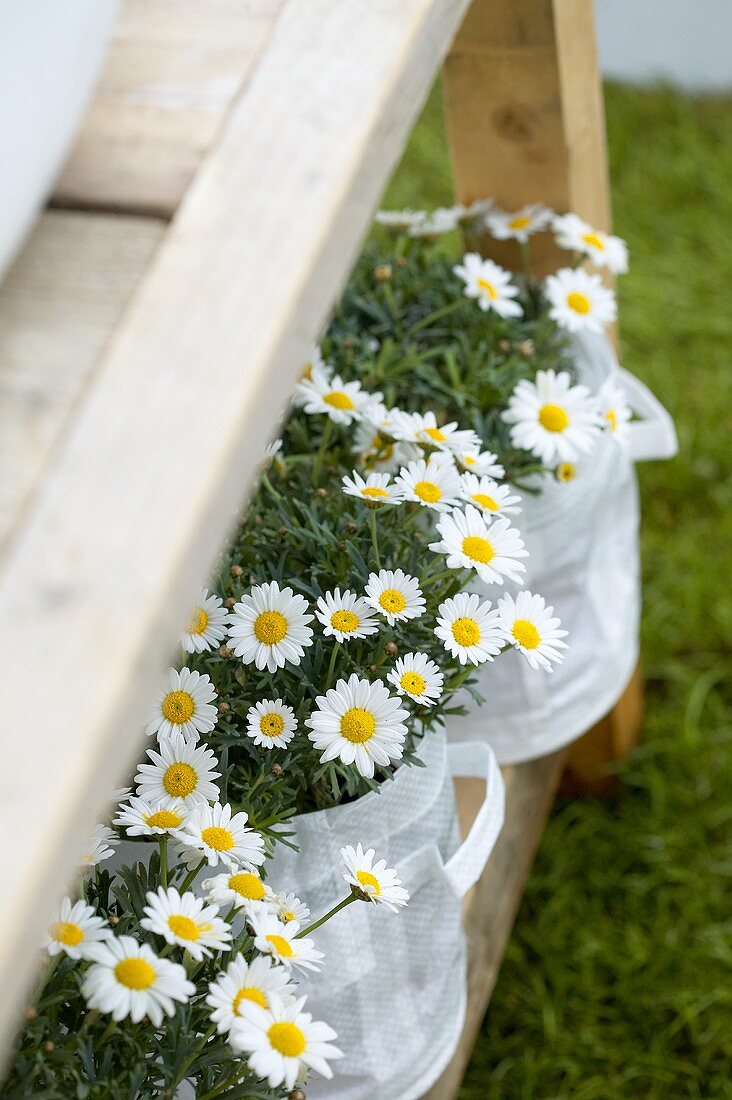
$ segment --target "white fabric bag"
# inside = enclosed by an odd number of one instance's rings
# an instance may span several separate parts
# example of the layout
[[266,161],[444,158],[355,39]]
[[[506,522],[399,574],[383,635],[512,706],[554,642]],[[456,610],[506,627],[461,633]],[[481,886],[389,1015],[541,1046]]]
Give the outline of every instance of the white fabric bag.
[[608,377],[615,377],[624,388],[629,404],[639,419],[631,422],[629,443],[622,447],[609,434],[601,439],[586,460],[578,462],[578,477],[566,484],[546,480],[540,496],[523,495],[523,511],[516,521],[529,550],[523,584],[475,585],[474,590],[496,602],[505,591],[515,595],[522,587],[544,596],[569,632],[564,661],[550,673],[532,669],[519,652],[513,651],[479,668],[476,685],[486,704],[479,708],[466,692],[460,700],[470,711],[467,716],[449,719],[449,739],[485,741],[493,747],[501,764],[522,762],[556,751],[588,730],[613,707],[628,683],[638,659],[640,606],[639,503],[634,461],[669,458],[678,451],[674,427],[669,414],[639,380],[620,368],[611,345],[604,336],[583,335],[573,338],[579,379],[595,393]]
[[[313,1075],[306,1088],[309,1100],[417,1100],[439,1076],[455,1050],[464,1020],[466,992],[466,948],[461,919],[461,899],[483,870],[503,823],[504,793],[502,777],[493,752],[483,744],[447,745],[444,730],[426,736],[420,754],[425,767],[404,766],[379,789],[349,804],[297,817],[292,821],[298,852],[280,846],[268,867],[267,881],[279,891],[293,891],[311,907],[312,919],[317,919],[348,893],[340,851],[345,844],[370,846],[396,870],[410,894],[409,906],[396,913],[366,902],[353,903],[313,934],[314,942],[326,954],[320,974],[308,974],[302,988],[308,993],[307,1010],[334,1027],[345,1057],[335,1064],[332,1082]],[[486,797],[466,840],[460,845],[452,776],[475,776],[486,779]]]

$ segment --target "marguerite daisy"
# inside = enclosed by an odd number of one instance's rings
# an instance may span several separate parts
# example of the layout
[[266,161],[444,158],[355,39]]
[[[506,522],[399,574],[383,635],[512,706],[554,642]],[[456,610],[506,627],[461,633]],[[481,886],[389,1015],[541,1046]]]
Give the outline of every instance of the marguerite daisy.
[[458,228],[464,208],[459,206],[439,207],[425,214],[424,219],[413,225],[408,230],[409,236],[420,238],[434,238],[453,231]]
[[148,750],[147,755],[152,762],[139,764],[135,778],[138,798],[150,803],[157,803],[169,798],[180,799],[189,807],[198,802],[218,799],[220,793],[214,781],[221,775],[216,769],[218,762],[213,752],[205,746],[197,746],[179,735],[165,740],[160,746],[160,751]]
[[617,311],[614,293],[603,284],[601,278],[582,269],[563,268],[545,279],[545,292],[550,306],[549,315],[561,327],[571,332],[586,331],[601,333],[605,325],[616,320]]
[[206,1002],[212,1010],[210,1020],[217,1025],[218,1032],[222,1034],[230,1030],[239,1015],[242,1002],[251,1001],[264,1009],[269,1008],[272,993],[284,999],[294,997],[297,987],[291,983],[288,971],[282,966],[276,965],[270,956],[255,956],[249,964],[243,955],[237,955],[225,970],[219,974],[216,980],[210,983]]
[[281,589],[275,580],[255,587],[234,606],[230,618],[229,636],[232,650],[245,664],[254,663],[259,670],[266,668],[271,673],[288,663],[299,665],[305,648],[313,644],[313,630],[307,625],[314,617],[308,613],[308,601],[288,587]]
[[149,891],[146,895],[147,903],[143,911],[145,915],[140,922],[141,927],[164,938],[168,944],[182,946],[196,961],[211,956],[212,951],[228,951],[232,936],[230,926],[218,916],[218,908],[207,904],[200,898],[188,891],[181,895],[173,886],[167,889],[159,886],[157,892]]
[[293,710],[280,699],[259,701],[249,709],[247,716],[247,733],[257,745],[267,748],[285,748],[294,736],[297,729],[297,721]]
[[295,894],[291,892],[283,894],[276,894],[274,898],[274,909],[280,920],[287,924],[293,921],[298,921],[301,926],[306,919],[310,916],[310,908],[298,898]]
[[248,910],[261,904],[273,901],[275,896],[271,888],[264,883],[256,870],[246,870],[236,869],[236,870],[217,875],[202,882],[201,887],[207,894],[208,900],[217,906],[242,908]]
[[505,468],[498,461],[498,457],[494,452],[477,450],[460,453],[456,453],[455,457],[458,464],[461,468],[478,476],[486,476],[495,479],[502,479],[505,475]]
[[303,1011],[307,998],[284,1002],[274,993],[271,998],[271,1008],[267,1010],[250,1001],[241,1003],[239,1016],[234,1022],[228,1038],[234,1050],[249,1053],[248,1066],[259,1077],[267,1081],[272,1089],[283,1085],[288,1091],[312,1069],[325,1078],[334,1076],[327,1061],[343,1057],[342,1052],[330,1042],[337,1037],[335,1031],[323,1022],[313,1020],[311,1014]]
[[489,477],[479,477],[473,474],[467,473],[462,475],[461,482],[464,499],[477,508],[487,517],[493,517],[497,515],[507,515],[520,513],[521,497],[512,493],[509,486],[500,484]]
[[427,460],[420,460],[411,462],[400,470],[397,483],[405,499],[437,511],[447,511],[458,502],[460,495],[460,486],[459,475],[450,457],[441,453],[434,454]]
[[375,395],[362,391],[360,383],[356,381],[344,382],[340,376],[336,375],[331,378],[314,366],[309,379],[303,379],[298,385],[296,391],[299,403],[303,405],[306,413],[315,414],[326,413],[333,422],[346,425],[358,418],[367,404],[375,399]]
[[317,599],[315,615],[324,628],[324,635],[335,637],[337,641],[342,643],[349,640],[361,638],[377,633],[379,628],[377,620],[373,615],[370,603],[364,597],[359,597],[347,590],[341,594],[340,588]]
[[254,938],[254,947],[263,954],[268,954],[288,968],[303,969],[317,971],[324,954],[315,948],[312,940],[306,937],[299,939],[300,925],[296,920],[285,923],[274,914],[263,908],[251,915],[250,922]]
[[78,860],[79,865],[85,872],[90,871],[99,863],[114,855],[113,846],[119,843],[119,838],[115,832],[107,826],[102,824],[96,824],[91,836]]
[[513,446],[527,450],[536,455],[547,467],[565,461],[573,462],[579,455],[591,451],[600,434],[601,420],[587,386],[572,384],[569,372],[540,371],[533,382],[526,379],[519,381],[501,418],[511,425],[510,435]]
[[488,600],[481,602],[479,596],[462,592],[444,601],[438,608],[435,631],[436,636],[440,638],[448,651],[462,664],[470,663],[477,665],[493,659],[502,649],[505,643],[498,612]]
[[390,476],[386,473],[370,472],[364,480],[354,469],[351,477],[347,476],[342,477],[343,492],[348,495],[357,497],[369,505],[376,506],[387,504],[399,504],[402,499],[400,490],[394,483],[390,483]]
[[199,653],[211,650],[225,638],[228,614],[223,605],[223,600],[215,594],[211,594],[203,587],[191,616],[187,630],[182,639],[182,648],[189,653]]
[[519,559],[529,556],[518,530],[511,527],[509,519],[497,518],[488,526],[477,508],[467,505],[464,511],[455,510],[451,514],[441,516],[437,524],[437,529],[442,541],[430,545],[430,550],[446,554],[446,563],[449,568],[473,568],[484,582],[503,584],[506,577],[518,581],[525,567]]
[[468,253],[463,258],[463,262],[453,268],[454,273],[465,282],[464,295],[470,298],[476,299],[481,310],[485,311],[492,310],[504,317],[522,317],[523,310],[520,304],[514,300],[519,295],[519,290],[511,281],[510,273],[489,259],[483,259],[478,253]]
[[622,274],[628,271],[628,249],[624,240],[595,229],[576,215],[571,213],[554,218],[553,225],[557,243],[564,248],[586,254],[598,267],[606,267],[614,274]]
[[393,626],[395,622],[410,620],[418,617],[425,611],[426,603],[420,589],[418,580],[399,569],[393,571],[381,569],[378,574],[374,573],[370,574],[365,590],[368,603],[387,619],[388,624]]
[[345,765],[354,764],[363,777],[373,777],[376,765],[386,768],[392,760],[401,759],[407,729],[405,722],[409,716],[398,697],[391,696],[382,682],[370,683],[352,673],[348,681],[339,679],[335,687],[316,699],[316,709],[306,721],[311,731],[309,737],[317,750],[322,750],[321,763],[338,758]]
[[218,697],[208,676],[185,667],[178,671],[171,667],[168,671],[168,687],[160,693],[156,703],[149,713],[145,731],[147,735],[157,734],[160,741],[174,733],[182,734],[186,738],[198,740],[201,733],[207,733],[215,727],[217,719],[217,711],[212,702]]
[[46,949],[51,956],[63,952],[73,959],[90,958],[89,949],[91,945],[111,938],[113,934],[104,919],[97,914],[95,909],[81,900],[74,902],[68,897],[63,897],[57,910],[55,918],[49,926],[45,942]]
[[606,429],[610,432],[615,440],[622,445],[626,443],[630,434],[630,422],[632,418],[632,411],[629,405],[623,387],[612,377],[607,379],[601,388],[597,396],[598,408]]
[[387,868],[386,861],[382,859],[374,863],[375,851],[371,848],[364,852],[360,842],[355,849],[351,845],[341,849],[341,855],[346,868],[345,881],[367,900],[375,904],[385,906],[393,911],[408,904],[409,892],[401,886],[401,881],[394,870]]
[[462,452],[478,449],[480,445],[480,439],[472,429],[459,429],[457,421],[438,426],[434,412],[421,413],[408,413],[396,410],[390,418],[391,431],[396,439],[451,452]]
[[230,805],[217,803],[213,805],[199,803],[191,811],[184,827],[179,834],[178,839],[184,847],[191,850],[190,862],[195,862],[202,854],[209,866],[216,867],[220,862],[232,871],[241,866],[249,868],[261,865],[266,857],[264,841],[260,834],[247,827],[248,816],[246,812],[233,813]]
[[397,659],[393,670],[388,673],[387,678],[396,688],[399,694],[407,696],[420,705],[431,706],[437,701],[442,693],[444,677],[438,666],[425,653],[410,653]]
[[353,452],[359,456],[363,465],[379,472],[394,472],[410,461],[418,459],[422,453],[416,444],[403,441],[394,442],[392,416],[401,410],[387,410],[383,404],[373,403],[364,409],[362,420],[357,425],[354,440]]
[[376,223],[396,232],[401,232],[423,223],[427,217],[427,213],[423,211],[417,211],[409,209],[401,210],[381,210],[376,213],[374,219]]
[[186,804],[179,798],[166,797],[153,803],[132,795],[127,803],[119,806],[113,825],[125,829],[129,836],[158,837],[169,834],[174,834],[185,822],[188,811]]
[[522,653],[531,667],[537,669],[541,667],[547,671],[552,671],[552,662],[560,662],[564,657],[560,651],[568,648],[563,640],[568,631],[560,629],[560,619],[553,616],[554,608],[546,605],[544,598],[526,591],[520,591],[516,598],[506,595],[498,601],[498,610],[506,641]]
[[93,962],[85,976],[81,991],[90,1008],[111,1014],[113,1020],[118,1022],[127,1017],[137,1024],[147,1015],[154,1027],[160,1027],[164,1015],[174,1015],[176,1002],[186,1003],[196,992],[194,984],[188,980],[183,966],[157,956],[149,946],[129,936],[120,936],[93,947]]
[[512,213],[494,209],[487,216],[485,220],[487,228],[493,237],[500,240],[513,239],[521,243],[526,243],[530,236],[547,228],[552,220],[552,212],[546,207],[540,204],[529,204]]

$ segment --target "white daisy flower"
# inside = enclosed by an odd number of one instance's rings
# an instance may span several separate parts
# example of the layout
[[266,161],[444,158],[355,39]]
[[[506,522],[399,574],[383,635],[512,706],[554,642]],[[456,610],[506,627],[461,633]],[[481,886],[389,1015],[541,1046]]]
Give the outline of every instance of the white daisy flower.
[[265,465],[275,457],[282,451],[283,441],[281,438],[277,438],[266,446],[265,448],[261,465]]
[[497,518],[488,526],[477,508],[468,504],[463,512],[456,510],[448,515],[442,515],[436,525],[442,541],[430,545],[430,550],[446,554],[446,563],[449,568],[473,568],[484,582],[503,584],[506,577],[517,582],[525,567],[519,559],[529,556],[518,530],[511,527],[509,519]]
[[346,867],[346,872],[343,876],[346,882],[353,887],[369,901],[378,905],[383,905],[395,912],[401,907],[406,906],[409,901],[409,892],[403,888],[395,870],[387,868],[385,859],[374,863],[375,852],[372,847],[365,852],[360,842],[355,849],[351,845],[341,849],[341,856]]
[[228,614],[221,598],[203,588],[192,614],[187,631],[182,638],[182,648],[189,653],[199,653],[211,650],[219,645],[226,635],[226,629]]
[[500,484],[491,478],[487,477],[479,477],[470,473],[464,473],[461,479],[464,500],[476,507],[487,517],[516,514],[521,513],[521,496],[513,494],[509,486]]
[[193,852],[204,855],[209,866],[217,866],[220,862],[232,871],[243,865],[248,868],[261,865],[266,857],[264,841],[260,834],[247,827],[248,816],[246,812],[233,813],[230,805],[217,803],[213,805],[200,803],[193,807],[185,824],[179,835],[180,842],[187,848],[192,850],[190,862],[193,862]]
[[139,764],[135,780],[137,787],[137,797],[152,804],[161,802],[168,798],[181,799],[188,808],[198,802],[219,800],[219,791],[214,781],[222,774],[215,770],[219,763],[213,752],[205,746],[196,746],[193,741],[179,736],[167,739],[160,746],[160,751],[147,750],[147,755],[152,762]]
[[218,697],[208,676],[185,667],[178,671],[171,667],[168,671],[168,688],[160,693],[156,703],[149,713],[145,731],[148,736],[157,734],[160,742],[174,733],[178,733],[189,739],[198,740],[201,734],[211,731],[216,725],[217,711],[213,703]]
[[623,445],[627,443],[630,433],[630,424],[632,417],[632,411],[629,405],[623,387],[613,378],[608,378],[602,386],[597,396],[598,408],[606,429],[619,444]]
[[353,451],[367,468],[384,473],[391,473],[397,471],[405,464],[421,457],[421,450],[416,444],[399,441],[395,442],[392,434],[391,413],[382,405],[369,406],[364,412],[363,418],[356,428]]
[[399,569],[393,571],[381,569],[378,574],[371,572],[365,589],[367,602],[381,614],[385,616],[389,625],[393,626],[395,622],[410,620],[418,617],[425,611],[426,603],[420,589],[418,580]]
[[331,377],[314,367],[309,378],[303,379],[296,388],[296,396],[298,403],[302,404],[306,413],[313,414],[327,414],[333,422],[344,425],[350,424],[354,419],[358,419],[364,409],[376,396],[362,391],[359,381],[344,382],[339,375]]
[[619,237],[608,234],[594,228],[574,213],[554,217],[553,226],[558,246],[586,254],[598,267],[607,267],[612,274],[625,274],[628,269],[628,250],[625,241]]
[[219,874],[202,882],[201,887],[206,893],[208,900],[216,906],[229,908],[233,906],[249,911],[258,905],[273,902],[275,897],[274,893],[261,878],[256,870],[238,870]]
[[604,326],[616,320],[617,308],[614,293],[603,284],[600,276],[588,273],[583,269],[562,268],[553,275],[547,277],[544,284],[545,293],[550,306],[549,315],[559,326],[570,332],[586,331],[602,333]]
[[566,462],[562,462],[555,468],[554,473],[556,480],[562,483],[567,483],[575,479],[578,474],[578,468],[576,463]]
[[270,956],[255,956],[249,964],[243,955],[237,955],[225,970],[210,984],[206,1002],[212,1010],[210,1018],[220,1034],[230,1031],[236,1019],[240,1017],[240,1005],[247,1001],[258,1005],[263,1009],[269,1009],[272,995],[278,995],[284,1000],[294,999],[297,987],[291,982],[288,971],[282,966],[276,965]]
[[459,466],[463,469],[478,476],[486,476],[495,479],[502,479],[505,475],[505,468],[498,461],[498,457],[494,452],[476,450],[462,453],[456,453],[455,457]]
[[299,665],[305,648],[313,644],[313,630],[307,625],[314,617],[308,613],[308,605],[303,596],[294,594],[290,586],[280,589],[276,580],[254,588],[234,606],[229,621],[229,636],[232,650],[245,664],[254,663],[259,670],[266,668],[271,674],[288,663]]
[[324,762],[339,758],[344,765],[354,764],[361,775],[370,778],[374,776],[375,766],[387,767],[391,761],[401,759],[407,728],[405,723],[409,716],[398,697],[391,696],[382,682],[370,683],[352,673],[348,681],[339,678],[335,688],[316,698],[316,709],[306,721],[311,731],[309,736],[316,750],[323,750],[320,760]]
[[471,663],[477,665],[493,659],[503,648],[505,641],[498,611],[493,609],[490,600],[481,602],[478,595],[463,592],[444,601],[438,608],[435,635],[442,640],[445,647],[461,664]]
[[342,477],[343,491],[346,495],[354,496],[364,501],[368,504],[378,506],[385,504],[400,504],[402,499],[399,489],[391,480],[389,474],[376,472],[369,473],[365,479],[354,469],[351,477],[347,476]]
[[572,385],[569,372],[537,371],[535,382],[524,379],[517,384],[502,415],[502,419],[511,425],[510,436],[513,447],[529,450],[548,467],[563,461],[573,462],[580,454],[589,454],[599,437],[602,422],[588,388],[583,385]]
[[271,997],[271,1008],[266,1010],[251,1002],[241,1003],[239,1017],[234,1022],[228,1039],[235,1051],[249,1053],[247,1064],[253,1072],[275,1089],[282,1085],[290,1091],[311,1069],[328,1079],[334,1075],[327,1061],[343,1057],[342,1052],[330,1042],[337,1037],[335,1031],[323,1022],[313,1020],[311,1014],[303,1011],[307,997],[284,1003],[276,994]]
[[455,230],[459,227],[464,211],[463,206],[454,206],[452,207],[439,207],[425,214],[424,219],[410,226],[408,232],[409,236],[417,238],[435,238]]
[[426,211],[417,211],[410,209],[402,210],[381,210],[376,213],[374,219],[376,223],[396,232],[406,231],[424,222],[427,217]]
[[519,295],[519,290],[511,281],[510,273],[491,260],[482,258],[478,253],[468,253],[463,258],[463,263],[453,268],[454,273],[465,282],[464,295],[476,300],[481,310],[485,311],[492,310],[504,317],[522,317],[523,310],[520,304],[514,300]]
[[442,695],[444,677],[436,663],[423,653],[409,653],[395,661],[394,669],[388,673],[387,678],[396,688],[399,694],[409,696],[413,701],[426,706],[432,706]]
[[82,991],[89,1007],[111,1015],[116,1022],[128,1017],[136,1024],[147,1015],[154,1027],[160,1027],[164,1015],[172,1016],[175,1011],[175,1002],[186,1003],[196,992],[196,986],[188,980],[183,966],[157,956],[150,947],[129,936],[119,936],[93,948],[94,961],[85,975]]
[[78,863],[84,872],[90,871],[99,863],[111,857],[114,853],[113,847],[119,843],[119,837],[111,828],[103,824],[96,824],[91,836],[79,858]]
[[297,921],[301,925],[310,915],[310,910],[308,906],[297,897],[293,892],[275,895],[274,900],[274,905],[275,911],[280,920],[287,924],[293,921]]
[[369,602],[362,597],[358,597],[347,589],[341,594],[340,588],[317,599],[315,615],[323,627],[325,635],[334,637],[341,643],[356,638],[361,638],[377,633],[379,628],[378,621],[374,616]]
[[300,925],[296,920],[285,923],[274,914],[262,908],[251,915],[250,923],[254,937],[254,947],[263,954],[269,955],[289,969],[320,970],[319,964],[324,954],[316,949],[312,940],[306,937],[299,939]]
[[164,938],[168,944],[182,946],[196,961],[211,956],[212,951],[228,951],[232,936],[230,926],[218,916],[218,908],[189,892],[181,894],[173,887],[165,889],[161,885],[156,892],[150,890],[146,895],[147,903],[143,911],[145,915],[140,922],[141,927]]
[[169,834],[174,834],[185,822],[188,812],[186,804],[179,798],[166,797],[152,802],[132,795],[126,804],[121,805],[113,822],[115,826],[126,831],[129,836],[158,837]]
[[460,497],[460,482],[458,473],[450,457],[444,454],[434,454],[427,460],[414,461],[402,468],[396,481],[405,499],[437,511],[446,511],[457,503]]
[[527,205],[512,213],[495,209],[488,214],[485,220],[488,230],[493,237],[500,240],[512,239],[525,244],[530,236],[547,228],[552,220],[552,211],[541,204],[536,203]]
[[293,710],[280,699],[260,701],[250,708],[247,714],[247,735],[251,737],[255,744],[268,749],[276,747],[285,748],[293,738],[297,729],[297,721]]
[[509,595],[503,596],[498,602],[498,612],[506,640],[523,654],[530,666],[535,669],[541,668],[552,672],[552,662],[560,662],[564,655],[560,651],[568,647],[562,639],[569,633],[560,628],[560,619],[553,616],[554,608],[546,605],[544,598],[526,591],[520,591],[515,599]]
[[397,439],[422,445],[429,445],[448,452],[463,452],[479,449],[481,442],[477,434],[471,429],[459,429],[457,421],[438,426],[436,415],[430,411],[424,414],[395,411],[390,420],[392,432]]
[[73,901],[65,896],[56,911],[55,918],[49,926],[44,945],[49,955],[54,956],[62,952],[74,959],[89,958],[89,949],[91,945],[111,938],[113,934],[104,919],[97,914],[95,908],[81,900]]

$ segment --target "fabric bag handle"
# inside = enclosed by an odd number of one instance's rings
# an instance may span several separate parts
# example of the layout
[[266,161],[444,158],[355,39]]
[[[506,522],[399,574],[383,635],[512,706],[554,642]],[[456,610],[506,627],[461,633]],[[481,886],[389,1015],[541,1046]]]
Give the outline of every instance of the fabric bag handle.
[[445,864],[445,873],[458,897],[462,898],[482,873],[504,823],[505,793],[503,778],[494,751],[486,744],[476,741],[451,743],[448,747],[448,759],[452,777],[483,778],[486,784],[485,796],[467,836],[456,852]]
[[629,423],[629,452],[632,462],[673,458],[679,450],[674,424],[670,415],[644,383],[625,369],[619,368],[620,381],[632,410],[642,419]]

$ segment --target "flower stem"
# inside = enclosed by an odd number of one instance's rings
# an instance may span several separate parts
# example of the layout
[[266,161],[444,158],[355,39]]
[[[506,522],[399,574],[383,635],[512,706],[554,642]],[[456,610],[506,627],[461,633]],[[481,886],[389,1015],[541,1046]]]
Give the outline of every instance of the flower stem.
[[369,524],[371,533],[371,537],[376,569],[380,571],[381,567],[377,533],[376,512],[376,508],[369,508]]
[[336,660],[340,647],[340,642],[336,640],[334,644],[325,684],[325,692],[331,687],[333,679]]
[[159,841],[160,855],[160,874],[161,884],[164,889],[167,889],[168,883],[168,870],[167,847],[168,838],[166,834],[162,834]]
[[190,871],[179,888],[179,893],[183,893],[189,889],[200,870],[202,869],[206,862],[206,858],[204,856],[199,863]]
[[411,326],[404,334],[405,338],[412,335],[443,317],[448,315],[463,305],[463,299],[459,298],[454,301],[423,318],[418,322]]
[[324,427],[320,445],[315,460],[313,468],[313,480],[316,484],[320,479],[321,471],[330,441],[332,432],[332,422],[328,416]]
[[337,913],[355,901],[362,900],[357,893],[350,893],[348,896],[330,910],[322,917],[298,933],[295,938],[298,939],[310,934],[324,924]]
[[216,1024],[212,1024],[194,1047],[192,1052],[177,1071],[175,1079],[172,1083],[172,1089],[175,1090],[180,1083],[184,1080],[186,1073],[206,1044],[216,1031]]

